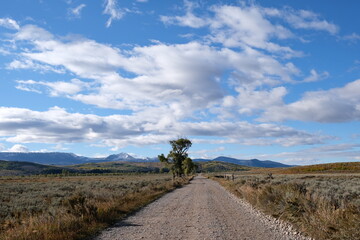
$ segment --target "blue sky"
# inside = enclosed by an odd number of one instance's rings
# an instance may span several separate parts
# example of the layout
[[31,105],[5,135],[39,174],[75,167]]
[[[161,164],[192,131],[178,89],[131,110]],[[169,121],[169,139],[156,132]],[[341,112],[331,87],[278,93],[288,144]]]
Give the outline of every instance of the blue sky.
[[0,151],[64,151],[86,156],[101,156],[121,152],[150,157],[169,151],[168,141],[181,136],[189,137],[194,142],[190,153],[192,157],[211,158],[222,155],[246,159],[252,158],[267,159],[294,164],[308,164],[343,161],[360,161],[360,30],[358,10],[360,6],[358,1],[291,1],[181,1],[61,0],[55,1],[33,0],[2,0],[0,7]]

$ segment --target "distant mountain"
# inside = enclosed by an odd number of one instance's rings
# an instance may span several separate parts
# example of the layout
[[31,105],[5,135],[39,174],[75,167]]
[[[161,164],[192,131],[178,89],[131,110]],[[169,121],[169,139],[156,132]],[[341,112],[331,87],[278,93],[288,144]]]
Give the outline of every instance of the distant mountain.
[[130,155],[126,153],[120,153],[118,154],[114,154],[110,155],[103,160],[107,161],[132,161],[136,159]]
[[[30,152],[26,153],[20,152],[0,152],[0,159],[11,161],[16,161],[31,162],[40,164],[53,165],[71,165],[89,163],[114,162],[158,162],[158,158],[136,158],[126,153],[113,154],[103,158],[90,158],[76,155],[72,153],[54,152]],[[272,161],[267,160],[263,161],[256,159],[247,160],[243,160],[227,157],[221,156],[214,159],[193,159],[194,161],[199,162],[218,161],[252,167],[276,168],[279,167],[290,167],[292,166]]]
[[115,161],[132,162],[158,162],[158,158],[157,157],[155,158],[136,158],[126,153],[120,153],[118,154],[114,154],[110,155],[103,160],[106,161]]
[[40,164],[53,165],[71,165],[87,163],[106,162],[118,161],[127,162],[156,162],[159,160],[156,158],[135,158],[130,155],[126,153],[122,153],[110,155],[104,158],[92,158],[80,156],[72,153],[56,152],[0,152],[0,159],[11,161],[16,161],[31,162]]
[[26,153],[22,152],[0,152],[0,159],[12,161],[20,161],[37,163],[41,164],[56,165],[70,165],[82,163],[93,159],[88,158],[86,157],[78,156],[72,153],[54,152],[30,152]]
[[219,161],[223,162],[232,163],[245,166],[252,167],[274,168],[285,167],[291,167],[294,165],[288,165],[277,162],[272,161],[268,160],[264,160],[264,161],[256,159],[247,160],[243,160],[227,157],[221,156],[214,159],[194,159],[194,161],[204,162],[213,161]]

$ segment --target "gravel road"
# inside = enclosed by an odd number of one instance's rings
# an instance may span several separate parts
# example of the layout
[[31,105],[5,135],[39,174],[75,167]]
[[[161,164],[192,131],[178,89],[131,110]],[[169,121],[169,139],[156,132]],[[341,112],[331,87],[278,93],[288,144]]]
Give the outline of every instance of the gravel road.
[[147,239],[153,240],[164,239],[170,240],[175,239],[194,239],[192,240],[204,239],[208,240],[215,239],[241,239],[258,240],[306,239],[292,230],[291,226],[279,222],[271,218],[266,216],[254,209],[248,204],[240,200],[228,192],[216,182],[200,176],[197,176],[190,184],[165,195],[133,215],[124,220],[113,227],[102,232],[95,240],[124,240]]

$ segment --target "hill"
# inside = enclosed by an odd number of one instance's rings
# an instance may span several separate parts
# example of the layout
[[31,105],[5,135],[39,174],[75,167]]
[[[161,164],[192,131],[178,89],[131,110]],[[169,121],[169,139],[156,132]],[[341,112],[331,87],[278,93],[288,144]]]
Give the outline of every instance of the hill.
[[127,162],[118,161],[114,162],[110,162],[90,163],[80,164],[69,166],[74,169],[84,172],[97,173],[146,173],[150,172],[157,173],[161,171],[168,172],[170,170],[164,168],[163,163],[157,162]]
[[46,174],[55,174],[62,173],[64,169],[65,170],[69,172],[74,172],[74,170],[66,168],[51,166],[44,165],[28,162],[12,161],[8,161],[0,160],[0,176],[4,176],[25,175]]
[[288,165],[273,161],[267,160],[261,160],[255,159],[247,160],[243,160],[227,157],[221,156],[211,160],[209,159],[194,159],[194,161],[198,162],[202,162],[217,161],[231,163],[240,165],[244,166],[253,167],[272,168],[280,168],[287,167],[291,167],[294,165]]
[[163,168],[162,163],[158,162],[141,163],[113,162],[89,163],[74,165],[66,166],[56,166],[46,165],[29,162],[14,161],[10,161],[0,160],[0,176],[11,176],[28,175],[51,174],[73,173],[86,174],[116,173],[147,173],[151,172],[156,173],[162,171],[166,172],[169,170],[165,169],[161,170]]
[[15,161],[30,162],[49,165],[71,165],[89,163],[106,162],[113,161],[136,162],[151,162],[158,161],[157,158],[136,158],[126,153],[122,153],[110,155],[108,157],[100,158],[91,158],[77,155],[72,153],[56,152],[0,152],[0,159],[11,161]]
[[197,165],[198,171],[199,172],[218,172],[237,171],[246,171],[250,170],[250,167],[242,166],[237,164],[225,162],[217,161],[206,161],[204,162],[196,162],[195,164]]
[[316,173],[360,173],[360,162],[340,162],[338,163],[332,163],[322,164],[303,166],[299,166],[280,170],[279,173],[294,174]]

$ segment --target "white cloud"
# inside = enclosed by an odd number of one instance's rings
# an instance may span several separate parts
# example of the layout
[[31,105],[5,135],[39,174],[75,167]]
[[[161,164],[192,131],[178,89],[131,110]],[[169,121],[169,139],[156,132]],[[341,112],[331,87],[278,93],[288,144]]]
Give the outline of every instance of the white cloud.
[[20,28],[19,24],[14,20],[9,18],[0,18],[0,26],[10,29],[19,30]]
[[324,72],[319,74],[315,69],[312,69],[310,72],[310,76],[306,77],[303,81],[304,82],[315,82],[326,78],[329,77],[329,73],[328,72]]
[[160,17],[161,21],[165,23],[166,24],[173,24],[182,26],[186,26],[194,28],[198,28],[206,26],[208,23],[206,19],[203,19],[194,15],[192,11],[196,8],[198,8],[197,4],[194,2],[187,1],[185,0],[184,3],[185,9],[186,7],[186,12],[184,16],[162,16]]
[[342,144],[333,144],[325,146],[315,147],[304,149],[299,151],[289,152],[284,152],[273,154],[266,154],[255,156],[264,159],[276,159],[282,162],[287,162],[293,164],[306,164],[304,165],[317,164],[332,161],[335,157],[339,161],[347,161],[345,162],[353,161],[357,161],[360,154],[360,144],[352,144],[344,143]]
[[278,52],[287,57],[294,56],[299,56],[302,54],[287,47],[280,46],[270,41],[271,38],[277,38],[282,39],[292,37],[292,33],[285,28],[279,25],[274,25],[264,17],[260,7],[254,5],[248,6],[243,5],[242,7],[225,5],[220,6],[212,6],[211,10],[215,16],[209,17],[197,17],[193,12],[193,7],[187,7],[186,12],[184,16],[162,16],[161,19],[164,23],[197,28],[208,26],[212,34],[207,36],[207,38],[214,42],[219,42],[228,47],[243,47],[248,46],[258,48],[265,49],[271,52]]
[[[50,82],[45,80],[19,80],[16,87],[21,90],[46,93],[52,96],[65,97],[103,108],[130,110],[128,115],[115,115],[103,117],[89,114],[72,114],[61,108],[56,107],[43,112],[17,108],[0,108],[0,135],[5,136],[7,141],[16,143],[37,142],[55,143],[70,142],[89,142],[95,144],[103,144],[115,150],[130,144],[137,145],[163,143],[179,135],[198,136],[214,136],[223,137],[222,141],[248,145],[266,145],[277,144],[286,146],[320,144],[331,137],[299,131],[293,128],[274,124],[256,124],[225,118],[233,114],[260,114],[265,111],[261,118],[267,120],[302,119],[318,117],[317,121],[326,121],[327,115],[315,114],[335,96],[345,104],[359,102],[359,98],[354,95],[351,101],[347,94],[349,90],[321,91],[322,101],[317,101],[316,92],[304,96],[299,102],[286,105],[283,100],[288,90],[281,85],[285,83],[295,83],[294,77],[301,76],[301,71],[287,58],[301,55],[296,50],[272,42],[293,37],[293,33],[281,25],[272,24],[268,16],[284,18],[282,10],[264,14],[264,8],[253,5],[211,7],[213,18],[198,17],[193,11],[195,7],[191,2],[185,2],[187,10],[184,17],[162,17],[163,22],[196,28],[204,26],[209,27],[209,33],[204,39],[181,44],[167,44],[153,41],[152,45],[122,49],[85,38],[65,37],[57,36],[37,26],[31,25],[22,26],[14,36],[14,43],[20,51],[16,59],[8,64],[7,69],[30,69],[42,72],[49,71],[71,74],[75,77]],[[112,20],[119,19],[123,16],[122,10],[118,9],[115,0],[107,0],[104,13],[110,15],[107,26],[111,25]],[[327,77],[328,72],[318,73],[314,68],[308,77],[300,82],[312,82]],[[319,17],[296,12],[301,18],[315,21]],[[209,115],[215,113],[215,117],[205,121]]]
[[222,146],[220,146],[220,147],[208,149],[198,150],[190,150],[189,153],[192,156],[198,156],[195,158],[210,159],[214,158],[216,157],[223,152],[226,148]]
[[122,18],[125,14],[126,13],[122,10],[118,8],[117,4],[117,0],[105,0],[105,8],[103,12],[104,14],[111,15],[106,23],[106,27],[110,27],[112,23],[113,20],[118,20]]
[[[236,86],[252,86],[273,85],[291,81],[292,75],[298,74],[297,68],[291,63],[282,64],[274,58],[250,48],[246,49],[242,52],[238,52],[224,48],[219,49],[197,42],[168,45],[161,43],[144,47],[137,46],[130,50],[125,51],[87,39],[68,39],[64,41],[57,38],[45,30],[28,24],[15,35],[19,42],[26,41],[34,46],[33,51],[23,51],[21,61],[15,60],[9,64],[8,68],[14,69],[27,68],[37,70],[69,71],[81,78],[89,79],[98,86],[91,93],[87,92],[74,91],[65,96],[85,103],[107,108],[128,109],[135,111],[143,110],[153,106],[168,110],[181,109],[186,109],[185,113],[190,114],[194,110],[206,108],[221,100],[225,93],[221,87],[220,77],[231,68],[233,72],[232,80]],[[26,90],[35,89],[39,91],[36,85],[47,86],[53,95],[61,95],[55,84],[42,81],[26,82],[19,82],[18,88]],[[57,82],[64,86],[77,88],[73,83]],[[206,87],[207,91],[203,91]]]
[[54,82],[45,82],[29,80],[21,80],[15,81],[19,84],[15,87],[21,90],[30,91],[39,93],[43,92],[37,87],[42,86],[48,87],[51,96],[62,96],[60,95],[70,96],[76,94],[89,87],[89,84],[83,82],[78,79],[71,79],[71,81],[69,82],[64,82],[60,81]]
[[86,4],[80,4],[80,5],[74,8],[69,8],[69,10],[68,11],[71,16],[76,18],[80,18],[81,14],[81,12],[86,6]]
[[25,146],[20,144],[16,144],[14,145],[6,151],[9,152],[29,152],[29,149]]
[[336,25],[325,20],[320,20],[319,15],[311,11],[305,10],[295,10],[291,8],[285,8],[279,12],[279,17],[281,17],[285,19],[292,27],[299,29],[309,29],[325,31],[329,32],[331,34],[335,34],[339,31],[339,27]]
[[336,88],[325,91],[318,91],[308,92],[298,101],[285,105],[272,107],[266,110],[261,119],[267,121],[297,120],[302,121],[327,122],[330,123],[339,122],[360,121],[360,79],[347,84],[341,88]]
[[[284,126],[272,124],[252,124],[245,122],[214,121],[212,122],[182,122],[167,116],[154,114],[152,117],[144,118],[140,115],[127,116],[121,115],[99,116],[91,114],[70,113],[60,107],[55,107],[43,112],[28,110],[30,109],[0,107],[0,136],[9,142],[20,143],[66,143],[77,142],[100,143],[104,144],[116,150],[127,145],[146,145],[164,143],[180,135],[203,137],[210,136],[217,136],[234,143],[242,143],[246,140],[254,140],[252,145],[258,145],[255,140],[265,141],[266,140],[271,144],[291,145],[304,144],[316,144],[327,139],[329,137],[316,134],[309,133]],[[283,142],[277,142],[277,139],[287,139]],[[290,144],[288,139],[295,139]]]
[[343,40],[351,41],[352,42],[356,42],[360,40],[360,35],[356,33],[351,33],[353,34],[347,35],[342,37]]
[[339,28],[336,25],[321,19],[319,15],[313,12],[305,10],[295,10],[288,7],[281,9],[269,8],[265,8],[258,5],[242,3],[238,6],[230,5],[213,5],[210,9],[214,16],[196,16],[193,5],[187,6],[188,1],[185,1],[185,15],[181,16],[162,16],[161,19],[164,23],[195,28],[208,27],[211,34],[207,35],[206,39],[211,41],[220,43],[227,47],[238,47],[243,48],[247,46],[249,47],[262,49],[270,52],[279,54],[284,58],[299,57],[303,55],[303,52],[296,51],[287,46],[282,46],[272,41],[275,39],[286,39],[295,37],[292,31],[280,23],[274,24],[272,18],[279,18],[292,27],[296,29],[303,29],[327,31],[331,34],[336,34]]
[[167,24],[177,24],[181,26],[186,26],[194,28],[199,28],[204,26],[207,24],[206,21],[200,18],[189,12],[184,16],[177,16],[173,17],[165,16],[161,16],[161,21]]
[[[226,96],[223,101],[221,108],[224,111],[228,110],[235,111],[241,114],[246,114],[250,115],[254,114],[257,110],[263,110],[269,107],[283,105],[283,98],[287,93],[286,87],[279,87],[273,88],[267,91],[266,90],[258,91],[260,90],[255,90],[251,88],[240,88],[240,87],[236,89],[238,93],[238,97],[230,96]],[[266,99],[266,101],[263,100]]]
[[49,41],[50,44],[50,42],[54,37],[52,34],[42,28],[39,27],[34,25],[26,25],[22,27],[21,27],[18,32],[14,35],[14,40],[22,41]]
[[270,39],[274,37],[282,39],[291,37],[292,35],[290,31],[279,25],[274,25],[262,15],[261,9],[256,6],[246,6],[242,7],[230,6],[216,6],[212,8],[216,16],[209,23],[213,33],[212,39],[218,42],[220,42],[229,47],[240,47],[245,44],[252,47],[261,48],[271,51],[275,51],[293,52],[289,47],[282,47],[270,42]]
[[64,73],[64,70],[61,68],[52,67],[52,66],[45,64],[35,63],[33,60],[29,59],[22,59],[20,60],[14,60],[8,64],[7,64],[6,68],[11,70],[18,69],[28,69],[36,71],[40,71],[42,73],[49,72]]

